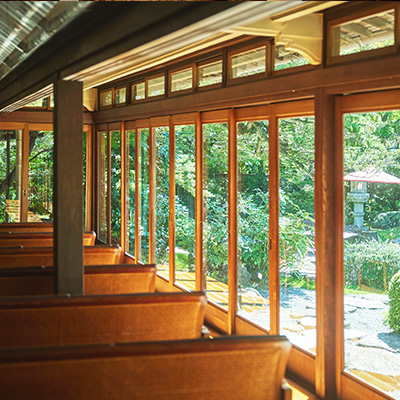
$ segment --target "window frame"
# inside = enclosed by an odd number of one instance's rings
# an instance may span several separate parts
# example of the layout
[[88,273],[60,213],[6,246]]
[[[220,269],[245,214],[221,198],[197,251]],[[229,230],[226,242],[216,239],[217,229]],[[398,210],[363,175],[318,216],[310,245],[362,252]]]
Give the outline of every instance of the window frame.
[[[98,98],[99,104],[99,109],[102,110],[109,109],[114,107],[114,87],[110,87],[112,88],[108,88],[99,90],[99,100]],[[102,94],[111,91],[111,104],[109,105],[103,105],[101,99],[102,101]]]
[[[127,103],[127,99],[128,91],[126,85],[121,85],[113,88],[113,94],[114,98],[113,99],[113,103],[115,106],[116,107],[121,107],[126,105]],[[120,103],[117,103],[117,91],[122,89],[125,89],[125,101]]]
[[[224,60],[222,56],[217,56],[212,58],[205,60],[200,61],[196,63],[196,88],[199,92],[200,91],[208,90],[216,88],[220,88],[223,86],[225,78],[225,72],[226,72],[224,67],[225,65]],[[199,69],[209,64],[212,64],[217,62],[220,61],[222,65],[222,78],[221,82],[204,86],[199,86],[200,78],[199,73]]]
[[[195,91],[197,87],[197,78],[196,65],[193,63],[189,64],[187,64],[178,68],[175,68],[168,71],[168,96],[170,97],[179,96],[184,94],[191,93]],[[192,72],[192,86],[189,88],[181,90],[176,91],[172,91],[172,76],[177,73],[186,71],[187,70],[191,70]]]
[[[366,10],[347,14],[327,21],[326,26],[326,61],[327,65],[334,65],[371,58],[373,58],[393,54],[399,51],[400,47],[400,20],[399,22],[400,14],[400,6],[394,2],[388,2],[391,4],[379,4]],[[332,29],[345,23],[364,17],[386,11],[390,10],[394,9],[395,22],[394,25],[394,44],[386,47],[358,52],[346,55],[332,55]]]

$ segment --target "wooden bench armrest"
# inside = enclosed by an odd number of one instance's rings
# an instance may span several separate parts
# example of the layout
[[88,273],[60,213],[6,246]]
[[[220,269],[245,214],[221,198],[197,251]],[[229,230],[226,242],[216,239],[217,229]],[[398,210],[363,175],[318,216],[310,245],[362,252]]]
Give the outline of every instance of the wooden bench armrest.
[[292,391],[291,387],[287,384],[286,380],[283,380],[282,387],[282,395],[281,400],[292,400]]

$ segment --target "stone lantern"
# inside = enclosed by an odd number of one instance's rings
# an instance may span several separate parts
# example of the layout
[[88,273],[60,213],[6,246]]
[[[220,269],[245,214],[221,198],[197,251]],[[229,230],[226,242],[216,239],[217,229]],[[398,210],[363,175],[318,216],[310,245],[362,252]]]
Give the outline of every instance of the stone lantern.
[[364,221],[364,204],[370,199],[370,195],[367,191],[367,182],[359,181],[351,181],[350,184],[351,184],[350,191],[347,195],[347,199],[354,203],[353,215],[354,217],[354,225],[363,227]]

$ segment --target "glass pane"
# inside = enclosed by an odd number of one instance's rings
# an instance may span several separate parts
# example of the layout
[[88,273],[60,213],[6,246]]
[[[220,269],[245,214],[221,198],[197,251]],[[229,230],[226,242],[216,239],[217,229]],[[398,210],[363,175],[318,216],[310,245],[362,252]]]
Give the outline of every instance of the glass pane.
[[227,284],[228,270],[228,125],[225,123],[203,124],[204,152],[204,177],[203,186],[204,208],[203,241],[203,262],[206,273],[206,290],[208,299],[227,309],[228,299],[228,288]]
[[144,263],[149,263],[149,128],[139,129],[139,133],[141,140],[140,162],[139,191],[140,200],[139,217],[139,236],[138,240],[139,252],[138,259]]
[[395,42],[394,33],[395,14],[394,9],[371,15],[347,22],[332,28],[331,33],[331,54],[334,56],[351,54],[380,48],[394,45]]
[[22,131],[6,131],[2,130],[0,133],[0,161],[1,165],[0,172],[0,178],[1,182],[0,187],[0,222],[20,222],[20,201],[21,179],[21,169]]
[[121,136],[119,131],[110,131],[111,139],[111,168],[110,172],[111,184],[111,244],[121,244]]
[[122,104],[126,102],[126,88],[124,87],[122,88],[117,88],[115,91],[115,96],[116,104]]
[[29,156],[28,194],[28,222],[37,222],[45,219],[48,220],[52,219],[53,209],[53,161],[54,139],[53,132],[45,131],[31,131],[29,135],[30,137],[30,146],[33,146]]
[[154,96],[163,95],[165,92],[165,80],[164,76],[156,78],[152,79],[151,79],[147,82],[148,88],[148,96],[150,97]]
[[100,102],[101,106],[108,106],[112,105],[112,90],[108,90],[100,93]]
[[36,107],[47,108],[48,103],[48,99],[46,96],[45,98],[37,100],[34,101],[26,105],[25,107]]
[[168,265],[169,265],[169,127],[160,127],[154,128],[156,143],[156,260],[158,271],[162,273],[167,277],[169,273]]
[[136,180],[135,165],[135,132],[136,131],[132,130],[127,132],[127,143],[128,149],[127,171],[128,171],[127,175],[129,192],[128,199],[128,204],[127,237],[126,251],[130,254],[134,256],[135,254],[135,184]]
[[[345,278],[344,297],[344,348],[345,370],[356,378],[364,380],[395,399],[400,399],[400,315],[399,311],[400,231],[400,146],[400,110],[391,111],[360,113],[344,115],[344,189],[345,193],[344,274]],[[397,280],[393,278],[397,272]]]
[[222,60],[220,60],[215,62],[204,65],[198,67],[198,72],[199,80],[198,84],[200,88],[205,86],[217,84],[222,82]]
[[284,45],[280,45],[275,47],[275,70],[281,70],[295,67],[310,64],[308,59],[296,52],[292,51],[285,50]]
[[107,243],[107,213],[108,181],[107,174],[108,176],[107,163],[107,132],[100,132],[99,135],[99,230],[98,235],[100,240]]
[[248,76],[264,72],[266,71],[266,47],[265,46],[258,48],[254,49],[232,56],[231,61],[231,78],[236,78]]
[[140,100],[145,98],[145,83],[143,82],[141,83],[139,83],[132,86],[132,96],[133,100]]
[[194,69],[191,68],[171,74],[171,90],[172,92],[184,90],[192,88],[193,80],[193,70]]
[[314,117],[298,117],[279,120],[280,162],[280,215],[279,224],[280,246],[280,318],[281,334],[286,335],[292,343],[312,354],[316,354],[316,303],[315,280],[314,218]]
[[175,157],[175,263],[176,281],[189,290],[195,290],[195,188],[195,125],[183,125],[175,127],[176,144]]
[[238,314],[266,329],[270,329],[269,306],[269,212],[268,190],[269,172],[268,156],[269,152],[268,143],[268,121],[247,121],[237,123],[238,188],[238,210],[237,214],[238,232]]

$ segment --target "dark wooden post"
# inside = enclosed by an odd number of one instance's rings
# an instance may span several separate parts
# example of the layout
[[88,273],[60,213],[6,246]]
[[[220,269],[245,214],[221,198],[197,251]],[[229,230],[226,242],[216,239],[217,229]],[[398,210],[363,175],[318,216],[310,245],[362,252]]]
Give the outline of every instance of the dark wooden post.
[[54,205],[54,252],[55,280],[55,293],[83,294],[83,195],[82,191],[83,139],[83,117],[82,82],[77,82],[57,80],[54,84],[54,98],[55,102],[54,113]]

